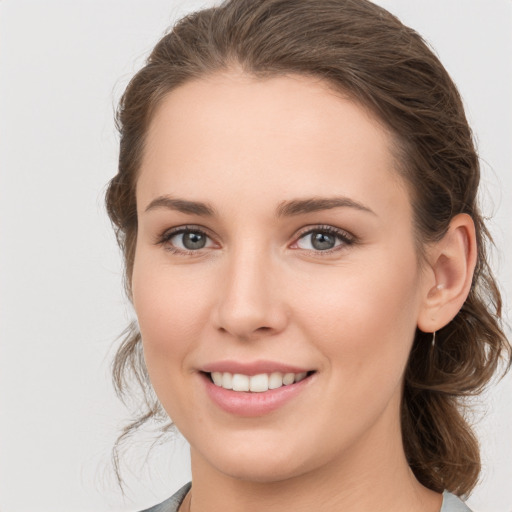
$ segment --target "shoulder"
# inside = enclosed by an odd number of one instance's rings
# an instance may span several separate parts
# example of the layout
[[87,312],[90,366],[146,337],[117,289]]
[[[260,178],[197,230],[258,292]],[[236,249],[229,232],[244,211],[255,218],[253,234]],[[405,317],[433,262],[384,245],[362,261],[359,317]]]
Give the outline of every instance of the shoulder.
[[163,502],[145,510],[140,512],[177,512],[179,507],[183,501],[187,493],[191,487],[191,483],[189,482],[180,489],[172,496],[168,499]]
[[452,494],[447,491],[443,492],[443,502],[442,507],[440,512],[471,512],[468,506],[460,499],[456,496]]

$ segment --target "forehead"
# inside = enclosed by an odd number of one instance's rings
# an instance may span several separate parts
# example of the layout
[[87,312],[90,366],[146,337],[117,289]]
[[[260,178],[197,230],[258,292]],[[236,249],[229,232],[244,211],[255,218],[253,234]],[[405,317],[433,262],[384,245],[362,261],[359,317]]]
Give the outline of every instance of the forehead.
[[278,200],[305,195],[375,196],[383,207],[396,199],[396,194],[404,192],[392,150],[393,138],[375,117],[354,101],[338,93],[321,80],[300,75],[291,75],[259,79],[234,71],[218,74],[180,86],[165,97],[157,109],[150,125],[137,188],[138,200],[146,202],[163,193],[183,195],[200,200],[229,200],[233,194],[251,199],[255,196]]

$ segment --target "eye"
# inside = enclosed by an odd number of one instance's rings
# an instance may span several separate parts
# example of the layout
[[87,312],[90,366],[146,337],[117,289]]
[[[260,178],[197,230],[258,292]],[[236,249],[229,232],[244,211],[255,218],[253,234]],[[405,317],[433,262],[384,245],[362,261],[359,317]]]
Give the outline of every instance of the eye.
[[[189,231],[172,236],[169,240],[172,244],[180,248],[187,250],[196,250],[201,249],[205,247],[207,242],[207,238],[205,234],[199,232]],[[181,243],[181,247],[179,247]]]
[[297,248],[318,252],[328,252],[334,250],[339,247],[353,244],[355,241],[353,237],[347,233],[331,226],[323,226],[310,229],[302,234],[295,244]]
[[215,245],[208,235],[200,229],[193,227],[180,227],[164,232],[157,241],[158,244],[164,245],[166,249],[172,252],[177,253],[189,254],[205,248],[209,248],[215,246]]

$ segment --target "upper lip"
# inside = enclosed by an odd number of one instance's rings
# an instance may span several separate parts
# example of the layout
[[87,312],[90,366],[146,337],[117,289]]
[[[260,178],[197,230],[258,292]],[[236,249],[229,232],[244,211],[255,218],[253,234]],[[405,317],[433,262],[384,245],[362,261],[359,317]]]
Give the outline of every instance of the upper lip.
[[234,374],[241,374],[250,376],[267,373],[268,374],[276,372],[285,373],[301,373],[311,371],[311,368],[305,368],[274,361],[261,360],[250,362],[244,362],[229,360],[221,360],[223,361],[212,362],[201,367],[200,370],[206,373],[219,372],[223,373],[228,372]]

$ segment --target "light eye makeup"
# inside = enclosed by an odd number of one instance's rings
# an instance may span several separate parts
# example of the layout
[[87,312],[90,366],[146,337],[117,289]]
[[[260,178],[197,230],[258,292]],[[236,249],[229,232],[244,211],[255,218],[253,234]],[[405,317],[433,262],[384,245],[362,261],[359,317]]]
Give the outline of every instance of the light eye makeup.
[[156,244],[163,246],[165,250],[174,254],[195,256],[199,254],[202,249],[208,249],[216,247],[216,245],[206,231],[200,227],[187,225],[169,229],[165,231],[157,237]]
[[328,255],[343,249],[358,242],[356,237],[344,230],[328,225],[322,225],[318,226],[310,226],[302,230],[297,239],[291,246],[292,249],[298,248],[320,255]]
[[[336,252],[356,243],[356,237],[344,230],[328,225],[317,225],[304,228],[298,234],[289,248],[294,250],[299,249],[317,255],[327,255]],[[202,250],[219,247],[202,227],[187,225],[168,229],[158,236],[155,243],[164,247],[165,250],[178,255],[185,255],[198,256],[202,254]]]

